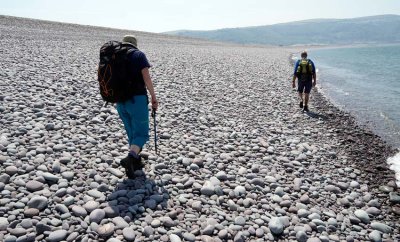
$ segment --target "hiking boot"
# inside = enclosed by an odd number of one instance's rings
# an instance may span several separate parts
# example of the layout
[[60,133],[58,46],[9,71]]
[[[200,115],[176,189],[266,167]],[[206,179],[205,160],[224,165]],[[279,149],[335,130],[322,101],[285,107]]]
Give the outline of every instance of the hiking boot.
[[304,110],[302,111],[309,112],[308,106],[304,106]]
[[128,155],[127,157],[123,158],[120,162],[121,166],[125,168],[125,170],[126,174],[129,179],[133,179],[134,178],[134,174],[135,170],[133,165],[134,163],[135,158],[132,156]]
[[303,101],[301,101],[299,105],[301,109],[302,107],[303,109]]
[[144,168],[144,164],[141,159],[143,159],[139,156],[140,157],[136,158],[131,155],[126,156],[128,157],[123,158],[120,162],[121,166],[125,168],[125,170],[126,174],[129,179],[134,179],[135,177],[134,173],[135,173],[136,170],[140,170]]
[[134,171],[143,169],[145,165],[144,164],[142,161],[142,157],[140,155],[138,158],[134,158],[133,165],[132,163]]

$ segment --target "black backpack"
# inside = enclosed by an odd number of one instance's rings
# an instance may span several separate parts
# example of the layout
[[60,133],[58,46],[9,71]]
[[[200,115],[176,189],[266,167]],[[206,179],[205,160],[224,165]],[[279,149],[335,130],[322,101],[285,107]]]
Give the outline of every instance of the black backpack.
[[131,74],[131,61],[127,58],[131,53],[137,50],[133,45],[116,41],[109,41],[100,48],[100,58],[98,70],[98,78],[100,93],[104,101],[112,103],[123,102],[132,97],[134,92],[132,75]]

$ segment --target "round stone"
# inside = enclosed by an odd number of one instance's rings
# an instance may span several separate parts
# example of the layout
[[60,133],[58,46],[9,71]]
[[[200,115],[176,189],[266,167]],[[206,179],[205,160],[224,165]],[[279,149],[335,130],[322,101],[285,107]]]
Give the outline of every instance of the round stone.
[[276,217],[272,217],[268,225],[269,228],[273,234],[278,235],[282,234],[284,227],[282,223],[280,218]]
[[256,229],[256,235],[258,238],[262,238],[264,235],[264,229],[260,228]]
[[169,238],[171,242],[181,242],[182,241],[178,235],[174,234],[170,234]]
[[212,235],[215,229],[215,226],[211,224],[210,224],[206,226],[201,232],[202,235]]
[[356,210],[354,213],[354,215],[364,223],[367,224],[371,221],[370,220],[368,213],[363,210],[359,209],[360,210]]
[[105,216],[105,213],[103,209],[96,209],[92,211],[89,216],[89,221],[92,222],[99,224],[100,224],[100,223]]
[[246,222],[245,218],[241,216],[237,216],[235,219],[235,224],[238,225],[243,226],[247,223]]
[[97,233],[98,233],[100,237],[107,237],[111,236],[114,232],[114,224],[112,223],[108,223],[98,227],[97,229]]
[[256,186],[260,186],[263,187],[264,185],[264,180],[259,178],[255,178],[251,180],[250,183]]
[[382,241],[382,237],[380,232],[376,230],[372,231],[369,235],[370,240],[374,242],[380,242]]
[[223,171],[219,171],[216,175],[216,176],[220,181],[224,181],[227,180],[227,174]]
[[9,224],[8,219],[5,217],[0,217],[0,231],[6,231]]
[[69,211],[67,207],[68,206],[66,206],[63,204],[58,204],[55,206],[56,212],[57,210],[60,214],[69,213]]
[[126,227],[122,230],[124,238],[128,241],[134,241],[136,236],[135,231],[130,227]]
[[59,177],[55,175],[48,172],[44,172],[46,173],[43,173],[43,177],[47,180],[51,182],[58,182],[59,178]]
[[71,181],[74,177],[74,172],[70,171],[64,171],[66,172],[62,172],[61,175],[63,178],[69,180],[67,181]]
[[47,240],[50,242],[58,242],[63,240],[67,237],[68,231],[64,230],[58,230],[51,232],[48,237]]
[[157,202],[153,199],[149,199],[145,201],[144,204],[145,207],[150,209],[153,210],[157,207]]
[[190,233],[185,233],[182,235],[185,240],[190,242],[194,242],[196,240],[196,236],[194,234]]
[[35,192],[43,189],[44,184],[40,182],[33,180],[31,180],[27,182],[26,185],[27,190],[31,192]]
[[147,237],[148,237],[154,234],[154,230],[151,226],[147,226],[143,228],[143,234]]
[[40,212],[39,209],[33,208],[28,208],[24,210],[24,215],[29,218],[31,218],[35,216],[38,216]]
[[245,195],[246,191],[245,187],[238,185],[240,186],[236,186],[234,190],[234,192],[236,196],[240,196]]
[[307,234],[303,231],[298,231],[296,234],[296,240],[299,242],[307,242],[308,238]]
[[48,205],[48,199],[46,197],[40,196],[35,196],[31,198],[27,204],[29,208],[35,208],[41,211],[47,207]]
[[75,206],[72,207],[72,213],[76,216],[81,217],[85,217],[87,216],[87,212],[83,207],[75,205]]
[[202,205],[201,201],[196,201],[192,203],[192,208],[197,211],[200,212],[202,211]]
[[5,168],[5,173],[9,175],[10,176],[12,176],[18,172],[18,168],[14,166],[9,166]]
[[389,226],[385,224],[378,222],[373,222],[372,224],[371,222],[371,227],[374,229],[379,231],[385,234],[388,234],[392,232],[392,228]]
[[119,216],[118,216],[112,219],[113,224],[114,222],[115,228],[116,229],[122,229],[130,226],[129,225],[125,220],[123,220],[125,219]]
[[93,200],[91,200],[87,202],[83,205],[83,207],[87,212],[91,212],[99,207],[99,203]]
[[157,227],[161,226],[161,221],[157,219],[155,219],[151,222],[151,226],[154,228],[158,228]]
[[108,170],[107,168],[108,172],[115,176],[119,178],[121,178],[125,175],[124,174],[121,170],[113,168],[108,168]]
[[33,227],[33,224],[31,219],[23,219],[20,224],[23,228],[28,229]]
[[210,196],[214,194],[215,190],[214,186],[210,181],[206,181],[202,187],[200,191],[204,195]]

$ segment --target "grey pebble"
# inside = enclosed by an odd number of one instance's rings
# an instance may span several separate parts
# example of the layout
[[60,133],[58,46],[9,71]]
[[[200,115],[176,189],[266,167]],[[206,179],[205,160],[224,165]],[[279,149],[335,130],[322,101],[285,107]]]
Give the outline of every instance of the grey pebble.
[[196,236],[194,234],[186,232],[187,233],[183,233],[182,237],[187,241],[194,242],[196,240]]
[[378,222],[372,222],[371,225],[372,228],[381,232],[385,234],[391,233],[392,232],[392,228],[389,226],[385,224]]
[[115,228],[118,229],[122,229],[128,227],[129,227],[129,225],[123,218],[118,216],[119,217],[114,217],[112,220],[112,221],[115,225]]
[[50,242],[56,242],[64,240],[67,237],[68,231],[64,230],[57,230],[52,232],[51,232],[48,237],[47,240]]
[[214,186],[210,181],[206,181],[202,187],[201,190],[200,190],[203,195],[210,196],[214,194],[215,190]]
[[75,216],[82,217],[86,217],[87,215],[87,211],[83,207],[75,205],[75,206],[72,207],[72,212]]
[[42,196],[35,196],[31,198],[27,204],[29,208],[35,208],[41,211],[41,210],[45,209],[48,205],[48,199],[46,197]]
[[48,172],[44,172],[46,173],[43,173],[43,177],[47,180],[53,182],[58,182],[59,178],[59,177],[55,175]]
[[89,216],[89,221],[92,222],[99,224],[103,219],[105,217],[105,213],[103,209],[96,209],[92,211]]
[[308,238],[307,234],[303,231],[298,231],[296,234],[296,240],[300,242],[307,242]]
[[154,234],[154,230],[151,226],[147,226],[143,228],[143,234],[147,237],[148,237]]
[[368,235],[370,240],[374,242],[380,242],[382,241],[382,237],[380,232],[376,230],[373,231]]
[[122,241],[116,238],[111,238],[106,241],[107,242],[122,242]]
[[33,180],[31,180],[27,182],[26,185],[27,190],[31,192],[35,192],[43,189],[44,185],[43,183]]
[[13,235],[6,235],[4,238],[4,242],[16,242],[17,241],[17,237]]
[[201,234],[206,235],[212,235],[215,229],[215,225],[210,224],[206,226],[201,232]]
[[171,242],[181,242],[182,240],[181,239],[178,235],[174,234],[170,234],[169,238]]
[[114,232],[115,227],[113,223],[108,223],[103,225],[102,225],[97,228],[97,233],[98,233],[100,237],[107,237],[111,236]]
[[244,217],[240,216],[236,217],[234,222],[235,222],[236,225],[244,226],[246,223],[246,219]]
[[367,224],[371,221],[370,220],[368,213],[363,210],[359,209],[355,211],[354,214],[354,215],[364,223]]
[[126,227],[122,230],[124,238],[128,241],[134,241],[136,236],[135,231],[130,227]]
[[60,214],[64,214],[69,212],[69,209],[63,204],[58,204],[55,206],[55,210],[59,212]]
[[0,231],[6,231],[9,224],[8,219],[5,217],[0,217]]
[[91,212],[99,207],[99,203],[93,200],[91,200],[87,202],[83,205],[83,207],[86,211],[90,213]]
[[282,223],[280,218],[276,217],[273,217],[268,224],[268,226],[272,233],[276,235],[280,235],[283,231],[284,227]]

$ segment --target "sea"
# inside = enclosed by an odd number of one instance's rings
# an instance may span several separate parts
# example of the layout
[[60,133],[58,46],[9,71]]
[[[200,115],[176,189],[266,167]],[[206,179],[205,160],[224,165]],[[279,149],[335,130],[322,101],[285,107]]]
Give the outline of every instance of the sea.
[[[317,87],[330,101],[341,109],[348,112],[353,115],[361,126],[366,126],[392,146],[400,150],[400,44],[394,44],[392,45],[376,45],[352,47],[332,48],[325,48],[313,49],[308,51],[308,57],[313,60],[317,68],[318,82]],[[400,186],[400,153],[387,160],[391,168],[397,172],[396,177]]]

